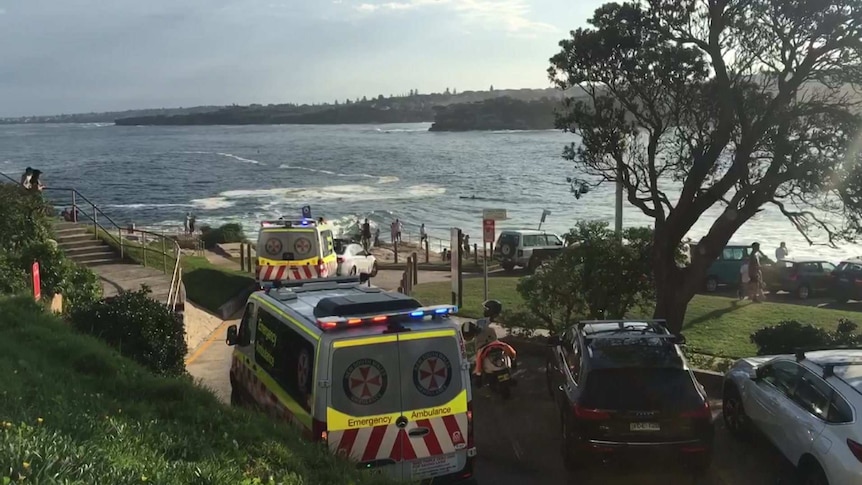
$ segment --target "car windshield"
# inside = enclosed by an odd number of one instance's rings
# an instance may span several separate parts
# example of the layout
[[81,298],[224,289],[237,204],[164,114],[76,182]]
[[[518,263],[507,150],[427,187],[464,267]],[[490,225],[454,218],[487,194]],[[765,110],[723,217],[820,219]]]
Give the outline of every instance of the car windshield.
[[851,262],[844,261],[840,263],[837,268],[837,271],[845,271],[862,272],[862,264]]
[[695,408],[701,404],[702,400],[689,373],[685,369],[663,368],[618,368],[595,370],[589,373],[581,402],[581,405],[588,408],[620,411],[655,410],[666,412],[679,412]]
[[340,239],[335,239],[334,242],[334,249],[337,255],[343,255],[347,247],[347,246],[346,242]]

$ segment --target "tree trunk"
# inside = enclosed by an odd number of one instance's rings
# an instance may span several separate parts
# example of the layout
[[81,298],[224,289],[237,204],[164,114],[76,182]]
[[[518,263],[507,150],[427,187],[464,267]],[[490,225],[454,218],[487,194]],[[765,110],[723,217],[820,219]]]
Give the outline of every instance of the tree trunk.
[[679,333],[682,329],[688,303],[693,297],[700,286],[692,280],[692,268],[680,268],[675,260],[676,248],[679,242],[668,236],[674,232],[667,227],[660,227],[654,232],[653,261],[653,272],[656,289],[656,304],[653,316],[654,319],[665,319],[669,330],[674,333]]

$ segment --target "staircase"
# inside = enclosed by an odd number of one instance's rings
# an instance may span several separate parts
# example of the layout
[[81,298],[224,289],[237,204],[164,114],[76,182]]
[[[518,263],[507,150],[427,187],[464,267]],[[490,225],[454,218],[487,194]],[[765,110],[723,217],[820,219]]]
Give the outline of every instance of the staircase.
[[119,264],[123,262],[117,252],[109,245],[95,236],[93,226],[80,223],[57,221],[55,225],[55,232],[59,248],[73,261],[80,265],[88,267],[111,264]]

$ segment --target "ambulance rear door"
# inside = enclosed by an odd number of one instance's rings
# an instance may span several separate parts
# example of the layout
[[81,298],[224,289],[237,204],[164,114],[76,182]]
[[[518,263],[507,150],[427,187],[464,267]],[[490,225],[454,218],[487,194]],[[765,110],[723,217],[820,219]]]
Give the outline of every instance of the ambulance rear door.
[[395,334],[335,340],[331,343],[330,380],[327,402],[326,421],[328,434],[327,439],[331,451],[340,456],[356,462],[373,473],[385,474],[399,481],[404,475],[401,457],[400,421],[402,405],[400,387],[402,382],[398,338]]
[[400,362],[401,366],[400,383],[402,406],[402,430],[404,438],[402,442],[403,481],[418,481],[451,474],[472,472],[472,467],[468,468],[468,441],[469,437],[467,364],[463,359],[455,329],[420,330],[414,327],[414,331],[398,333]]

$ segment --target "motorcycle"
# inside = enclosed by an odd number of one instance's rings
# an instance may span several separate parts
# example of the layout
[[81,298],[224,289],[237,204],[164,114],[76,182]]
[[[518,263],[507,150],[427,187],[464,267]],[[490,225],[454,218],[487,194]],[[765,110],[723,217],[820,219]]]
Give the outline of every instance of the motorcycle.
[[511,395],[511,388],[518,383],[512,376],[512,372],[517,366],[517,355],[514,349],[506,343],[498,340],[496,332],[490,325],[501,312],[502,308],[501,304],[495,300],[488,300],[483,304],[485,317],[474,322],[465,322],[462,326],[462,333],[466,341],[475,344],[476,354],[473,373],[473,381],[476,388],[488,385],[491,390],[497,393],[504,399],[508,399]]

